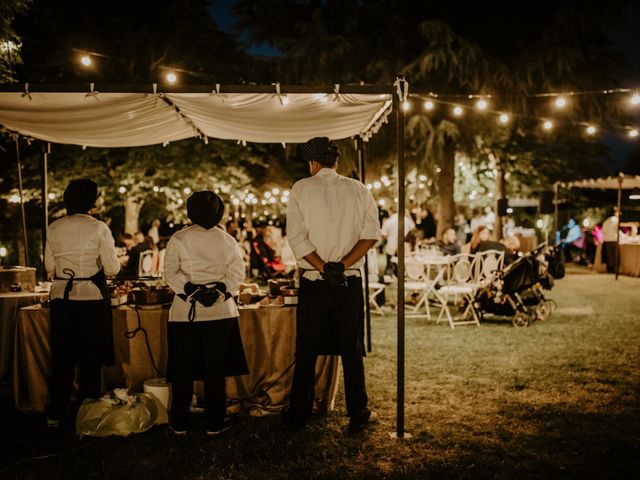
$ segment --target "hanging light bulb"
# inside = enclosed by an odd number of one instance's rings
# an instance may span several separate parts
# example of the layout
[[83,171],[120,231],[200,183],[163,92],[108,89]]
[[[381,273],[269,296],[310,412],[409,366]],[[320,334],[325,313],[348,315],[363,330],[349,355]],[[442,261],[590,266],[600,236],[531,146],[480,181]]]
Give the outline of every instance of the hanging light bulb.
[[629,137],[633,138],[637,137],[639,133],[637,129],[633,129],[628,132]]
[[176,82],[177,80],[177,76],[174,72],[170,72],[166,75],[166,79],[168,83],[172,84]]
[[635,93],[631,96],[630,103],[633,105],[640,105],[640,93],[636,92],[634,92]]
[[488,105],[487,101],[484,99],[479,99],[476,103],[476,107],[478,110],[483,111],[487,109]]
[[567,103],[566,99],[562,96],[558,96],[555,101],[554,103],[557,108],[564,108],[567,104]]
[[552,122],[548,120],[543,123],[543,128],[546,130],[550,130],[554,127],[553,122]]
[[453,114],[458,117],[462,115],[463,113],[463,111],[462,107],[458,106],[455,106],[453,110]]
[[91,65],[92,64],[92,60],[90,56],[88,55],[83,55],[80,60],[83,65],[87,67]]
[[587,127],[586,131],[587,135],[593,135],[597,132],[597,128],[594,126],[591,125]]
[[122,186],[120,186],[118,190],[119,192],[119,193],[123,194],[127,191],[126,187]]
[[48,199],[50,200],[54,200],[56,196],[55,195],[54,193],[49,193],[48,195]]
[[431,101],[429,100],[425,102],[424,105],[425,110],[429,111],[433,110],[434,106],[434,103]]
[[404,101],[402,104],[402,108],[405,112],[409,110],[410,108],[410,103],[408,101]]
[[507,124],[510,120],[510,116],[507,114],[504,113],[500,115],[499,118],[500,123],[505,124]]

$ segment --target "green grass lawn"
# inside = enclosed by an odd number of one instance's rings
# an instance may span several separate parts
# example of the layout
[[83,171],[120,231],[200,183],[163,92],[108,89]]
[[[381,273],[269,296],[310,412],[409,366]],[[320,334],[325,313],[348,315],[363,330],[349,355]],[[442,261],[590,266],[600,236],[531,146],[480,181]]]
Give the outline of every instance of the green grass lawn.
[[336,411],[329,417],[316,419],[308,430],[292,434],[283,429],[279,417],[235,418],[235,428],[219,438],[209,439],[200,430],[184,438],[176,438],[163,426],[130,438],[77,439],[71,425],[58,430],[45,429],[43,416],[16,414],[5,397],[1,424],[5,445],[0,451],[0,470],[26,458],[64,452],[47,458],[29,460],[0,472],[0,478],[229,478],[248,479],[275,478],[640,478],[640,279],[621,277],[616,283],[611,276],[574,271],[558,283],[548,296],[556,300],[560,308],[546,321],[516,330],[509,320],[455,328],[421,319],[407,319],[406,428],[413,438],[396,440],[389,437],[395,429],[396,318],[373,317],[374,351],[365,359],[371,407],[379,413],[380,423],[365,434],[347,436],[343,392],[339,390]]

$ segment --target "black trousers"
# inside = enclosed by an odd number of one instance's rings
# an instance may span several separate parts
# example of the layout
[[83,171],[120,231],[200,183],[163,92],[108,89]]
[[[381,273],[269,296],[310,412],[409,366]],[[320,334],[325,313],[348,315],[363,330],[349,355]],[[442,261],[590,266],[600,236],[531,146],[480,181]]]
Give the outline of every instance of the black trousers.
[[361,279],[354,276],[348,278],[348,285],[344,287],[331,287],[323,280],[312,281],[302,278],[300,283],[297,320],[296,362],[290,400],[290,416],[296,421],[305,422],[311,417],[314,395],[315,364],[318,354],[340,354],[343,366],[347,412],[348,416],[357,416],[366,408],[368,401],[366,389],[363,359],[363,317],[364,306]]
[[226,414],[225,377],[225,355],[233,325],[236,319],[188,322],[168,322],[168,354],[167,379],[172,385],[171,425],[180,428],[189,428],[189,409],[193,393],[193,381],[200,379],[204,379],[205,401],[205,419],[211,425],[223,420]]
[[78,401],[88,398],[98,398],[101,393],[101,363],[104,356],[104,304],[103,300],[79,301],[68,300],[66,308],[64,300],[56,299],[50,303],[50,337],[51,359],[50,400],[48,411],[49,418],[60,419],[65,415],[69,407],[76,369],[78,369],[79,384]]
[[616,248],[617,242],[605,241],[602,245],[602,259],[601,257],[602,262],[606,264],[608,274],[609,273],[614,273],[616,268]]

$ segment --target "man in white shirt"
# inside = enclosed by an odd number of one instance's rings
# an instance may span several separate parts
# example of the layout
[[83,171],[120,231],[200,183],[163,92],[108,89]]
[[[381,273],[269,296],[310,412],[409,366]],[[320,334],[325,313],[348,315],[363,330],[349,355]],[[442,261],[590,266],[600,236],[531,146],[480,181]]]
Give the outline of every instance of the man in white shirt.
[[[398,222],[399,217],[395,206],[391,206],[390,211],[391,215],[383,222],[381,229],[381,235],[386,241],[385,251],[386,259],[385,275],[397,275],[397,263],[392,263],[392,257],[396,255],[398,246],[397,236]],[[405,213],[404,220],[404,229],[405,235],[415,228],[415,224],[411,218]]]
[[371,411],[367,408],[368,400],[366,391],[363,358],[364,303],[360,270],[364,263],[364,256],[380,237],[377,207],[371,194],[362,183],[340,175],[336,172],[339,151],[327,137],[315,137],[303,145],[303,156],[309,163],[311,177],[296,182],[290,192],[287,216],[287,237],[301,270],[297,322],[296,362],[288,418],[291,429],[302,429],[310,419],[312,411],[316,357],[320,354],[340,354],[343,364],[347,413],[350,418],[349,431],[354,432],[362,430],[372,421]]
[[98,398],[101,393],[101,364],[113,365],[113,343],[109,292],[106,285],[105,275],[111,276],[117,274],[120,268],[113,237],[107,225],[91,216],[98,194],[97,184],[87,178],[70,182],[64,193],[64,202],[68,215],[54,222],[48,227],[45,251],[45,269],[54,277],[50,293],[50,330],[51,364],[50,403],[48,410],[48,426],[58,426],[68,411],[76,366],[79,374],[79,385],[78,400],[86,398]]
[[248,373],[238,322],[239,312],[232,296],[239,288],[244,278],[245,268],[242,252],[235,239],[217,226],[224,214],[224,203],[213,191],[200,191],[192,194],[187,201],[188,218],[195,224],[184,228],[172,236],[167,245],[164,267],[166,281],[176,294],[169,313],[167,379],[172,385],[172,403],[170,427],[178,435],[185,434],[189,428],[189,407],[191,402],[194,380],[203,379],[206,400],[205,415],[207,434],[216,436],[231,426],[226,414],[225,376],[236,376]]
[[[604,221],[602,227],[602,235],[603,243],[601,253],[602,262],[606,264],[608,274],[609,273],[615,273],[617,251],[616,253],[618,238],[619,212],[616,208],[613,214]],[[620,236],[622,236],[623,232],[620,232]]]

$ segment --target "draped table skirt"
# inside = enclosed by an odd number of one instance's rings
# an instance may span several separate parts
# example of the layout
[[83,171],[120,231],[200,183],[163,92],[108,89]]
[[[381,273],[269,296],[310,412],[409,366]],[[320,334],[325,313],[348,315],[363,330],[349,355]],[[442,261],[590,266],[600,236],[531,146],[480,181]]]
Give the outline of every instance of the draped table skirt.
[[[250,374],[226,379],[226,388],[230,412],[240,412],[257,416],[279,412],[287,405],[293,376],[295,351],[296,319],[296,307],[240,309],[239,324]],[[134,392],[142,392],[144,380],[165,375],[167,360],[167,331],[168,309],[160,307],[137,309],[128,306],[113,308],[113,322],[115,357],[115,366],[102,369],[104,391],[119,387],[125,387]],[[48,381],[50,376],[49,309],[38,306],[21,308],[17,317],[14,340],[12,382],[15,405],[20,410],[30,412],[45,412],[48,399]],[[337,386],[339,357],[321,355],[316,363],[315,410],[324,415],[333,409]],[[140,326],[146,331],[149,347],[145,341],[145,333],[141,330],[128,339],[125,332],[132,332]],[[196,389],[200,395],[203,390],[200,385]]]

